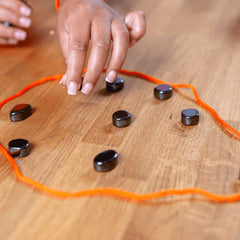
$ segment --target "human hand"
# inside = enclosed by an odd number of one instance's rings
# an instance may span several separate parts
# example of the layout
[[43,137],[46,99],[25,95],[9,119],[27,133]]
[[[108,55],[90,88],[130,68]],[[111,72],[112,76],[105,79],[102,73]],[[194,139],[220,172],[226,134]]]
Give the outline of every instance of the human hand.
[[89,94],[92,90],[98,79],[107,61],[112,43],[112,50],[108,67],[106,73],[106,81],[113,82],[121,68],[125,60],[128,48],[132,46],[144,35],[146,28],[144,13],[140,11],[135,11],[128,14],[124,17],[119,14],[102,0],[62,0],[58,13],[57,20],[57,29],[59,41],[63,54],[66,65],[66,72],[59,84],[68,88],[68,94],[72,95],[76,94],[81,85],[83,70],[89,46],[89,41],[91,38],[91,48],[86,71],[83,82],[82,91],[85,94]]
[[17,0],[0,0],[0,45],[15,45],[20,41],[22,41],[26,39],[26,32],[22,29],[20,28],[28,28],[31,24],[31,20],[29,17],[31,14],[32,10],[29,4],[24,3],[23,1]]

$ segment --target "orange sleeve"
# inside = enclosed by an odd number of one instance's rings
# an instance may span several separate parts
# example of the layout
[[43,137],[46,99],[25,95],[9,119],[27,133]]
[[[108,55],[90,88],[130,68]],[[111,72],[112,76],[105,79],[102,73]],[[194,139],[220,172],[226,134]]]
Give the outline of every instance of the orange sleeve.
[[[60,0],[55,0],[55,6],[56,10],[58,10],[60,5]],[[107,0],[104,0],[104,2],[107,2]]]

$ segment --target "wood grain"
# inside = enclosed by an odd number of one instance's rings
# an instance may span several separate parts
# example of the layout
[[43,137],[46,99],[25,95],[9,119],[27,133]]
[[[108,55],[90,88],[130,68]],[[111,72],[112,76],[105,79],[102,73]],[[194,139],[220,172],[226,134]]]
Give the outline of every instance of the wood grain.
[[[159,101],[153,97],[154,84],[132,77],[125,77],[126,83],[124,90],[115,94],[106,94],[103,73],[90,97],[80,93],[76,96],[68,96],[65,89],[60,88],[57,82],[46,83],[30,91],[2,108],[0,118],[1,142],[6,148],[9,141],[16,138],[26,138],[32,143],[32,151],[28,157],[16,160],[23,174],[54,188],[71,191],[99,187],[114,187],[136,192],[143,193],[169,188],[199,187],[220,194],[231,194],[235,192],[234,184],[238,178],[240,162],[240,143],[225,132],[205,110],[196,105],[189,90],[185,89],[175,91],[172,98],[166,101]],[[147,203],[136,203],[105,197],[89,197],[71,200],[63,200],[45,195],[19,182],[16,178],[10,165],[4,157],[0,155],[0,239],[8,240],[23,239],[104,239],[129,240],[188,239],[239,240],[240,228],[240,203],[228,204],[218,204],[207,201],[200,197],[170,197]],[[213,107],[233,127],[240,130],[240,103],[239,99],[240,80],[240,4],[238,0],[218,0],[206,1],[179,0],[117,1],[112,0],[108,3],[123,15],[132,10],[141,9],[146,13],[148,29],[145,38],[129,51],[124,67],[130,70],[140,71],[173,83],[191,83],[196,87],[201,98]],[[17,47],[0,47],[0,99],[4,99],[41,77],[63,73],[65,68],[60,49],[55,35],[51,35],[50,31],[55,29],[55,18],[54,1],[43,0],[34,2],[33,24],[28,34],[28,40]],[[96,173],[93,168],[93,157],[105,149],[116,149],[120,155],[118,167],[109,173]],[[9,112],[17,103],[30,103],[34,109],[34,114],[23,122],[11,123],[9,117]],[[133,122],[129,127],[120,129],[113,127],[111,121],[113,112],[120,109],[128,110],[133,115]],[[200,113],[200,123],[194,127],[183,126],[180,121],[181,110],[189,107],[197,108]]]

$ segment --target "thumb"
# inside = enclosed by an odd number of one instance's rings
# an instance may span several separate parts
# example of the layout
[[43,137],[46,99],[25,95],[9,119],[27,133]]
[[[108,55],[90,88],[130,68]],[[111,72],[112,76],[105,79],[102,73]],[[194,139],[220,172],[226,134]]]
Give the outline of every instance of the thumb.
[[125,17],[125,23],[129,31],[130,37],[129,47],[131,47],[138,41],[143,37],[146,31],[146,27],[145,14],[141,11],[135,11],[128,13]]

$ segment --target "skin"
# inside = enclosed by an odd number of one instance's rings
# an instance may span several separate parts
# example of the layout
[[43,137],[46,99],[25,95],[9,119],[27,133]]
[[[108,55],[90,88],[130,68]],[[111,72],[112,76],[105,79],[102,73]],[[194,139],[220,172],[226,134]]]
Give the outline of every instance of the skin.
[[117,76],[125,60],[127,54],[128,48],[133,46],[137,41],[141,39],[145,32],[146,28],[144,13],[140,11],[136,11],[129,13],[124,17],[118,13],[102,0],[62,0],[57,16],[57,29],[59,42],[62,50],[66,65],[66,72],[59,84],[67,88],[70,95],[76,95],[81,84],[82,76],[90,41],[91,39],[91,47],[87,65],[87,70],[84,76],[82,91],[85,94],[89,94],[94,87],[109,57],[110,59],[106,73],[106,81],[113,82]]
[[[92,90],[98,79],[109,57],[110,60],[106,72],[106,81],[113,82],[125,60],[128,48],[131,47],[144,35],[146,28],[144,13],[140,11],[136,11],[129,13],[124,17],[118,13],[102,0],[62,0],[60,8],[57,15],[57,29],[59,41],[66,64],[66,72],[60,83],[62,87],[67,87],[69,95],[75,95],[80,87],[82,79],[83,70],[85,63],[90,41],[91,39],[91,48],[88,60],[87,69],[84,78],[82,90],[83,94],[89,94]],[[0,0],[0,45],[17,45],[20,41],[24,41],[27,36],[25,29],[30,27],[31,23],[30,16],[32,12],[32,8],[20,0]],[[4,26],[3,22],[7,22],[14,26]]]
[[[30,17],[32,10],[31,8],[30,8],[25,4],[19,0],[0,0],[0,23],[1,21],[0,28],[0,45],[14,45],[18,44],[19,41],[24,41],[26,38],[27,34],[25,30],[23,29],[29,28],[31,24],[31,20]],[[15,26],[8,26],[10,27],[5,26],[1,23],[8,22]]]

